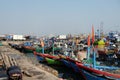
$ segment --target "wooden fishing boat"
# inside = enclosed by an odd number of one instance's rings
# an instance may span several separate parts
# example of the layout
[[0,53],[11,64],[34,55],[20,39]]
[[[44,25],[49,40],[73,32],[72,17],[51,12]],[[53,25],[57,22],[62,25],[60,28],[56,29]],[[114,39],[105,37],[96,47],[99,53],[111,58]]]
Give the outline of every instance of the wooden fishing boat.
[[[111,72],[113,70],[114,71],[118,69],[118,68],[111,67],[107,67],[103,66],[104,67],[96,66],[96,69],[92,68],[92,65],[91,67],[89,66],[85,66],[85,64],[80,63],[76,62],[76,65],[79,67],[79,71],[82,72],[83,75],[85,76],[86,80],[120,80],[120,73],[117,74],[115,73],[106,72],[110,70]],[[100,69],[100,70],[99,71],[99,69]],[[103,71],[103,69],[104,69],[104,70]],[[106,70],[106,71],[105,72],[105,70]]]
[[38,53],[34,51],[34,53],[37,57],[38,60],[41,61],[45,60],[48,64],[61,65],[62,65],[62,61],[61,63],[60,58],[59,56],[55,56],[48,54]]
[[98,50],[99,59],[101,60],[105,60],[104,61],[109,59],[107,58],[112,59],[113,59],[113,57],[115,53],[115,51],[113,50],[106,51]]
[[[98,49],[98,54],[102,56],[99,56],[99,58],[103,56],[104,59],[106,60],[107,57],[106,56],[108,51],[107,51],[105,47],[105,43],[104,40],[100,40],[98,43],[97,50],[96,47],[92,46],[92,50],[91,48],[93,54],[92,55],[93,63],[92,64],[88,64],[79,62],[76,62],[76,64],[79,68],[80,73],[82,73],[85,78],[85,80],[120,80],[120,68],[119,67],[109,66],[103,65],[105,66],[101,65],[103,66],[97,65],[96,64],[96,53]],[[89,51],[90,43],[90,37],[88,37],[88,51],[87,56],[88,54],[87,58],[89,61],[90,55],[89,57],[90,53],[90,49]],[[92,27],[92,45],[94,42],[94,38],[95,40],[94,35],[94,30]]]
[[78,72],[84,76],[85,80],[120,80],[120,71],[119,71],[117,75],[116,71],[117,73],[117,70],[120,70],[120,69],[119,67],[115,67],[111,66],[112,67],[106,66],[95,65],[97,66],[94,68],[93,64],[89,64],[80,62],[75,60],[68,57],[66,57],[63,61],[68,67],[74,69],[75,72]]
[[34,50],[35,52],[35,48],[31,46],[23,46],[23,52],[28,53],[33,53]]
[[79,61],[72,59],[68,57],[64,57],[62,58],[61,56],[61,61],[63,62],[66,67],[71,68],[76,72],[80,71],[79,70],[78,65],[77,67],[76,62],[80,62]]
[[11,48],[16,48],[17,44],[15,44],[9,43],[9,46],[13,47]]
[[46,62],[45,58],[41,56],[36,56],[37,60],[40,62]]
[[60,59],[61,62],[68,68],[73,68],[70,66],[70,62],[68,60],[64,59]]
[[26,46],[23,46],[23,49],[25,53],[33,53],[33,51],[35,51],[41,53],[42,53],[42,48],[40,47]]
[[45,56],[46,58],[47,54],[38,53],[35,51],[33,52],[36,57],[38,61],[43,62],[45,61]]
[[75,60],[74,60],[68,57],[66,58],[70,63],[70,65],[72,69],[76,72],[79,72],[79,68],[76,64],[76,62],[80,62]]
[[22,44],[17,44],[9,43],[9,47],[10,46],[15,49],[20,51],[21,53],[23,49],[22,47]]
[[33,43],[31,42],[25,42],[24,44],[23,42],[22,48],[23,48],[22,52],[27,53],[34,53],[32,52],[36,49],[33,47]]
[[60,55],[59,53],[60,60],[66,67],[71,68],[70,63],[71,62],[66,59],[67,57],[63,55]]
[[[44,49],[44,53],[48,53],[52,52],[52,47],[45,47]],[[41,53],[42,53],[42,48],[40,47],[36,47],[35,50],[36,52]]]
[[63,65],[61,61],[57,59],[56,60],[54,59],[49,58],[45,57],[46,62],[51,65]]
[[[37,51],[36,52],[42,53],[42,48],[40,47],[26,46],[23,46],[23,49],[25,53],[33,53],[33,51]],[[45,52],[46,52],[46,51],[45,50]]]
[[[39,53],[42,53],[42,48],[40,47],[27,46],[23,46],[25,52],[28,53],[33,53],[33,51],[35,51]],[[48,47],[44,49],[44,53],[48,53],[52,52],[52,47]],[[54,48],[54,52],[55,51],[59,50],[59,48]]]

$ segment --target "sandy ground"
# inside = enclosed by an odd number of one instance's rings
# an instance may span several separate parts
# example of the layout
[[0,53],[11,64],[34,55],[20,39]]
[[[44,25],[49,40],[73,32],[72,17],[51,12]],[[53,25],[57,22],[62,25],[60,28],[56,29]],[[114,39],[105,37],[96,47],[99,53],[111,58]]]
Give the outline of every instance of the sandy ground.
[[35,65],[36,64],[33,64],[25,58],[23,59],[21,59],[17,60],[19,66],[24,70],[29,72],[32,76],[33,77],[29,77],[25,76],[24,75],[23,80],[58,80],[58,78],[52,74],[49,73],[41,69],[40,70],[41,66],[39,64]]
[[[20,69],[21,68],[23,72],[26,72],[30,74],[32,76],[30,77],[29,77],[24,74],[23,75],[23,80],[61,80],[59,78],[49,72],[46,71],[43,67],[44,66],[42,66],[35,61],[33,61],[27,58],[24,54],[19,52],[19,51],[16,50],[11,48],[12,47],[6,46],[0,46],[0,52],[1,52],[15,58],[15,59],[17,63],[19,67],[20,65]],[[58,73],[54,70],[52,71],[51,69],[52,72],[57,74]],[[46,69],[50,69],[52,68],[48,68]],[[34,62],[36,63],[33,63]]]

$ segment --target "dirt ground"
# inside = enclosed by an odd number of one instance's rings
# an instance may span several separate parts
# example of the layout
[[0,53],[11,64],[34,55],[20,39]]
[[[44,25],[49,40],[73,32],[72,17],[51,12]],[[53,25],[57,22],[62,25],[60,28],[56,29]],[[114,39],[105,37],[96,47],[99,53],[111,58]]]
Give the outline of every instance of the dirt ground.
[[[3,53],[12,57],[14,57],[18,65],[18,67],[19,65],[23,73],[23,80],[60,80],[57,76],[57,72],[56,71],[52,69],[53,70],[49,70],[52,68],[47,67],[47,70],[46,71],[44,67],[44,66],[41,65],[36,62],[36,61],[37,60],[33,61],[29,59],[22,53],[21,53],[18,51],[14,49],[9,46],[0,46],[0,53]],[[48,69],[48,71],[52,71],[51,72],[47,72]],[[28,73],[27,75],[25,74]],[[55,73],[54,75],[52,74]],[[55,75],[56,73],[56,77]]]

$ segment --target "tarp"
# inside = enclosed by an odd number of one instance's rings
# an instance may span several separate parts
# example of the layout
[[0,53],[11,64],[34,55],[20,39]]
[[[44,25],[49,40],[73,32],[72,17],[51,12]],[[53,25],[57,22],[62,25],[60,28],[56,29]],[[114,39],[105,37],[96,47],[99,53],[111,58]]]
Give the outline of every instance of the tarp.
[[98,49],[100,50],[104,50],[105,46],[105,44],[104,40],[100,40],[99,42],[98,40]]
[[32,46],[32,43],[30,42],[26,42],[25,41],[24,46]]
[[105,45],[105,44],[104,40],[100,40],[99,42],[98,40],[98,45]]

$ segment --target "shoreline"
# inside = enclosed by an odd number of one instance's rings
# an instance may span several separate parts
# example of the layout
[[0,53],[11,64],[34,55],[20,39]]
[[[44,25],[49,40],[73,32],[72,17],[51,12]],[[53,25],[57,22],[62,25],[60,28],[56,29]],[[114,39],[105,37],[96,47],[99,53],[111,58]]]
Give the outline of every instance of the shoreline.
[[[3,42],[3,46],[0,46],[0,53],[2,53],[11,57],[15,57],[14,58],[18,65],[21,69],[23,73],[23,80],[58,80],[60,79],[56,76],[58,76],[58,72],[55,70],[47,66],[43,65],[38,62],[36,61],[38,60],[32,59],[32,60],[27,58],[24,54],[25,53],[22,53],[12,48],[8,45],[8,42]],[[30,74],[27,76],[24,74],[26,73]]]

